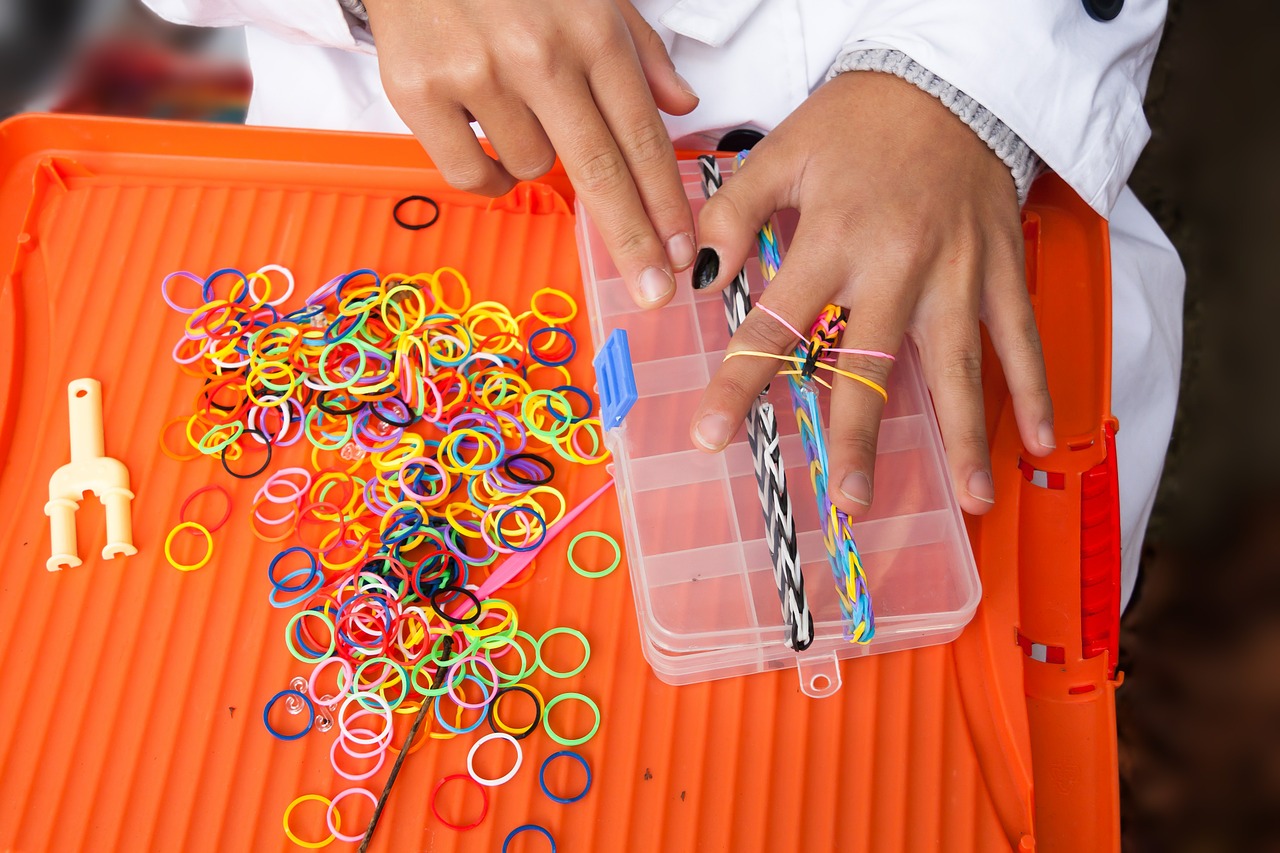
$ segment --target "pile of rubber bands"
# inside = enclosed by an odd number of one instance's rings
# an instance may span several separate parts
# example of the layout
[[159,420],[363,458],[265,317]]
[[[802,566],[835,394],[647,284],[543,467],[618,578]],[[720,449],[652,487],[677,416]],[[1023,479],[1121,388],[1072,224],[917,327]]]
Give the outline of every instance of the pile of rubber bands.
[[[249,512],[252,531],[261,540],[285,545],[266,567],[272,607],[299,608],[286,623],[284,642],[290,654],[311,669],[269,700],[262,714],[268,731],[286,741],[338,729],[329,753],[335,774],[356,784],[330,798],[308,793],[288,805],[283,829],[293,842],[312,848],[364,835],[343,833],[337,805],[349,797],[378,798],[359,783],[379,773],[392,746],[395,715],[414,714],[427,702],[435,719],[407,749],[412,753],[429,738],[449,738],[490,727],[471,749],[466,773],[441,778],[432,795],[432,809],[444,825],[459,830],[479,825],[488,809],[488,788],[513,779],[523,761],[520,741],[541,727],[555,743],[572,748],[592,738],[601,724],[598,706],[582,693],[564,692],[547,699],[527,680],[538,671],[558,680],[580,674],[590,658],[589,640],[573,627],[554,627],[535,638],[509,600],[476,594],[486,569],[509,556],[538,549],[568,508],[563,494],[551,485],[560,465],[595,465],[608,458],[590,394],[573,384],[568,368],[578,349],[568,325],[579,309],[564,291],[543,287],[519,314],[493,301],[473,302],[467,278],[448,266],[427,274],[382,276],[365,268],[330,279],[292,312],[279,308],[295,291],[290,270],[270,265],[251,273],[227,268],[203,277],[182,270],[164,278],[164,301],[186,317],[184,335],[172,352],[181,369],[203,380],[191,411],[167,423],[160,445],[175,460],[215,456],[230,475],[248,479],[268,472],[277,449],[310,444],[310,463],[273,471],[258,489]],[[566,748],[545,760],[538,778],[547,797],[566,804],[587,795],[591,777],[587,759]],[[583,576],[603,576],[620,563],[621,551],[609,535],[589,530],[572,540],[569,561]],[[469,824],[449,823],[435,808],[435,796],[453,780],[468,780],[485,796],[480,816]],[[572,701],[588,706],[596,721],[588,733],[571,739],[556,732],[548,721],[552,707]],[[299,839],[289,825],[294,808],[310,800],[325,805],[329,837],[316,841]],[[557,758],[570,758],[586,770],[586,784],[577,795],[559,797],[547,787],[547,767]],[[506,741],[516,752],[512,768],[500,778],[485,778],[473,769],[476,752],[492,741]],[[573,561],[572,549],[586,535],[611,542],[616,560],[606,569],[587,571]],[[582,661],[570,670],[549,668],[542,647],[556,635],[569,635],[582,644]],[[501,711],[521,696],[533,703],[533,722],[522,729],[509,724]],[[164,435],[181,425],[190,449],[171,448]],[[184,517],[181,524],[206,537],[208,562],[214,546],[208,530]],[[531,564],[506,590],[529,582]]]

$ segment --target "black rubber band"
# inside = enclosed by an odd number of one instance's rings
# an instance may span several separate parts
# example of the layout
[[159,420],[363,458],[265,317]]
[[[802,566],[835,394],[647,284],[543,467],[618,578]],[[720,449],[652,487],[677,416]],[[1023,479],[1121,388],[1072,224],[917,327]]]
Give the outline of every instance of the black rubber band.
[[[539,727],[542,717],[542,707],[535,693],[527,686],[520,684],[515,684],[500,688],[495,694],[494,698],[488,705],[486,715],[489,726],[493,732],[503,732],[511,735],[516,741],[523,740]],[[531,698],[535,707],[535,718],[531,725],[525,730],[518,733],[508,732],[498,727],[495,718],[496,709],[502,697],[509,692],[523,692]]]
[[[464,588],[444,586],[439,588],[430,596],[429,601],[434,612],[443,620],[452,624],[459,625],[474,624],[481,616],[481,602],[473,592]],[[469,618],[458,619],[445,612],[436,601],[443,594],[457,594],[469,599],[475,605]]]
[[254,428],[248,428],[243,431],[243,435],[258,435],[266,447],[264,462],[256,469],[249,473],[238,473],[232,470],[227,461],[226,454],[229,445],[221,450],[220,455],[222,466],[230,475],[238,479],[252,479],[263,473],[270,465],[273,453],[273,446],[270,438],[261,430]]
[[[435,224],[440,215],[439,205],[431,198],[421,195],[410,195],[398,201],[393,209],[393,218],[397,225],[407,230],[416,231],[425,229]],[[429,205],[433,208],[434,214],[427,222],[415,224],[407,222],[401,218],[400,213],[402,207],[406,204],[415,201],[419,201]]]
[[[525,452],[511,455],[504,460],[503,467],[504,473],[513,481],[523,485],[538,486],[550,483],[554,477],[555,471],[553,464],[545,458],[537,454]],[[547,471],[546,476],[540,479],[531,479],[516,471],[511,467],[511,463],[518,460],[527,460],[542,465]]]
[[[374,417],[391,427],[398,428],[405,428],[413,425],[418,419],[413,415],[412,410],[405,401],[401,399],[396,395],[393,395],[383,400],[374,401],[370,405],[370,409]],[[402,421],[395,420],[383,414],[379,408],[379,404],[385,403],[393,400],[403,406],[408,415],[408,420]]]
[[325,389],[320,391],[315,401],[315,406],[322,411],[333,416],[337,417],[357,414],[365,405],[364,401],[356,400],[356,405],[349,409],[338,409],[330,408],[328,402],[326,395],[333,393],[345,393],[345,389]]

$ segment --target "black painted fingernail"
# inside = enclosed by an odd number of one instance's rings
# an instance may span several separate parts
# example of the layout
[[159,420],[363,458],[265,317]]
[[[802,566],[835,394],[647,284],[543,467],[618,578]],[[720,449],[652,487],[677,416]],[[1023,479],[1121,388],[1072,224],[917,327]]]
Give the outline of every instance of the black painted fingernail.
[[693,271],[693,287],[700,290],[704,289],[712,284],[719,274],[720,260],[717,252],[713,248],[705,247],[698,252]]

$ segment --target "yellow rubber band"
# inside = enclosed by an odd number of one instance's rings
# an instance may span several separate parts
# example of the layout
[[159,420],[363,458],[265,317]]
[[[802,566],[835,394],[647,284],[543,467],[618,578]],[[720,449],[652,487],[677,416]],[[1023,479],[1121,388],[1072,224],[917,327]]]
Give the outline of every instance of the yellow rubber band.
[[[293,843],[308,849],[320,849],[333,842],[336,836],[331,834],[324,840],[320,842],[305,841],[299,838],[292,832],[289,821],[292,812],[296,806],[305,801],[316,801],[324,804],[327,811],[331,803],[329,799],[318,794],[307,794],[298,797],[287,806],[283,816],[283,826],[285,834]],[[341,830],[341,821],[340,814],[335,810],[333,823],[337,829]]]
[[[166,559],[170,565],[179,570],[186,572],[200,569],[209,562],[213,554],[214,547],[211,532],[200,523],[188,521],[180,523],[171,530],[165,539],[164,552]],[[172,554],[172,544],[177,533],[185,529],[196,531],[202,534],[205,540],[206,548],[203,558],[195,564],[183,564],[176,561]]]
[[[829,364],[819,362],[817,366],[828,370],[834,373],[856,381],[874,390],[887,402],[887,392],[883,387],[871,380],[852,372],[844,370]],[[757,351],[740,350],[727,353],[723,361],[727,361],[731,358],[743,356],[762,357],[797,364],[803,364],[804,360],[798,357]]]

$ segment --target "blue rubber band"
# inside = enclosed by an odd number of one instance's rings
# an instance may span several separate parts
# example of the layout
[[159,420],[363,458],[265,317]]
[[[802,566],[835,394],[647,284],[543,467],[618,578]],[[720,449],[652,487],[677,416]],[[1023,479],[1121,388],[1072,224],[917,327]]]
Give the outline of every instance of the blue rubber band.
[[343,296],[343,289],[345,285],[354,279],[366,275],[371,276],[374,280],[372,286],[376,288],[381,285],[381,281],[376,271],[366,268],[362,268],[349,273],[341,277],[335,289],[334,294],[335,301],[341,303]]
[[[538,363],[548,367],[555,367],[567,365],[575,356],[577,352],[577,345],[576,338],[566,329],[558,327],[548,326],[537,330],[530,335],[527,341],[526,352]],[[564,359],[556,361],[547,361],[536,354],[534,344],[535,339],[544,334],[561,334],[567,337],[571,344],[570,352]]]
[[[327,344],[335,344],[344,341],[354,333],[357,325],[362,322],[363,316],[358,314],[349,316],[341,316],[326,327],[322,337],[323,342]],[[335,329],[339,329],[344,322],[348,322],[346,328],[335,334]]]
[[213,283],[221,276],[231,274],[238,276],[243,284],[242,292],[238,298],[233,301],[237,304],[242,303],[248,298],[250,286],[247,278],[243,272],[234,268],[223,268],[214,272],[203,281],[201,293],[206,303],[214,301]]
[[290,580],[308,572],[315,582],[301,590],[297,596],[284,601],[279,600],[275,595],[280,591],[289,587],[283,586],[274,586],[269,593],[269,602],[272,607],[279,609],[286,608],[301,603],[306,600],[323,585],[323,575],[309,568],[305,568],[294,571],[280,580],[281,585]]
[[523,832],[535,831],[540,833],[545,836],[551,845],[551,849],[550,853],[555,853],[556,849],[556,845],[554,839],[549,831],[541,826],[533,824],[525,824],[514,829],[508,834],[502,845],[502,853],[507,853],[509,845],[514,837]]
[[[326,649],[315,649],[308,644],[301,633],[301,628],[302,618],[298,618],[294,623],[293,629],[295,646],[312,658],[326,658],[330,652]],[[323,612],[313,608],[303,613],[320,613]]]
[[[434,696],[433,705],[433,711],[437,720],[443,728],[455,734],[464,734],[472,732],[485,722],[486,718],[485,713],[480,713],[475,723],[468,727],[460,729],[454,727],[444,720],[440,711],[440,701],[446,693]],[[482,692],[487,685],[480,678],[468,673],[451,685],[450,690],[464,681],[471,680],[480,685]],[[464,709],[468,710],[478,710],[482,711],[485,709]]]
[[[542,764],[539,773],[539,784],[544,794],[557,803],[566,804],[572,804],[582,799],[590,790],[592,783],[592,776],[589,764],[582,756],[571,750],[561,750],[550,755]],[[581,792],[571,798],[562,798],[551,793],[545,781],[545,772],[552,761],[560,757],[570,757],[577,761],[582,767],[586,774],[586,783]]]
[[[269,733],[280,740],[287,741],[293,741],[301,738],[311,730],[315,720],[315,708],[309,697],[297,690],[288,689],[279,692],[265,705],[263,713],[263,723]],[[269,722],[269,712],[278,700],[288,696],[295,696],[300,698],[305,704],[308,711],[308,721],[306,726],[298,733],[291,735],[282,734],[273,728]]]
[[[304,546],[293,546],[277,554],[271,561],[267,569],[269,581],[274,588],[281,592],[300,592],[313,582],[314,577],[310,575],[299,586],[290,586],[276,580],[274,573],[279,562],[291,553],[298,552],[306,554],[310,563],[309,569],[313,574],[319,571],[316,555]],[[291,574],[285,580],[295,575]]]
[[285,314],[281,319],[295,324],[301,326],[308,326],[311,320],[324,314],[325,310],[322,304],[316,304],[314,305],[308,305]]
[[[547,536],[547,526],[544,517],[532,508],[521,506],[516,506],[507,509],[499,515],[495,527],[496,537],[503,546],[515,552],[525,552],[535,550],[541,546]],[[507,516],[516,512],[523,512],[535,518],[541,527],[538,537],[533,543],[522,546],[512,545],[505,536],[502,530],[502,526]]]
[[548,406],[547,411],[554,417],[562,422],[577,423],[591,417],[594,412],[594,403],[591,397],[584,391],[576,386],[570,385],[563,385],[552,389],[555,393],[570,392],[577,394],[585,403],[587,407],[587,411],[584,415],[577,417],[573,417],[571,412],[568,418],[561,418],[552,406]]

